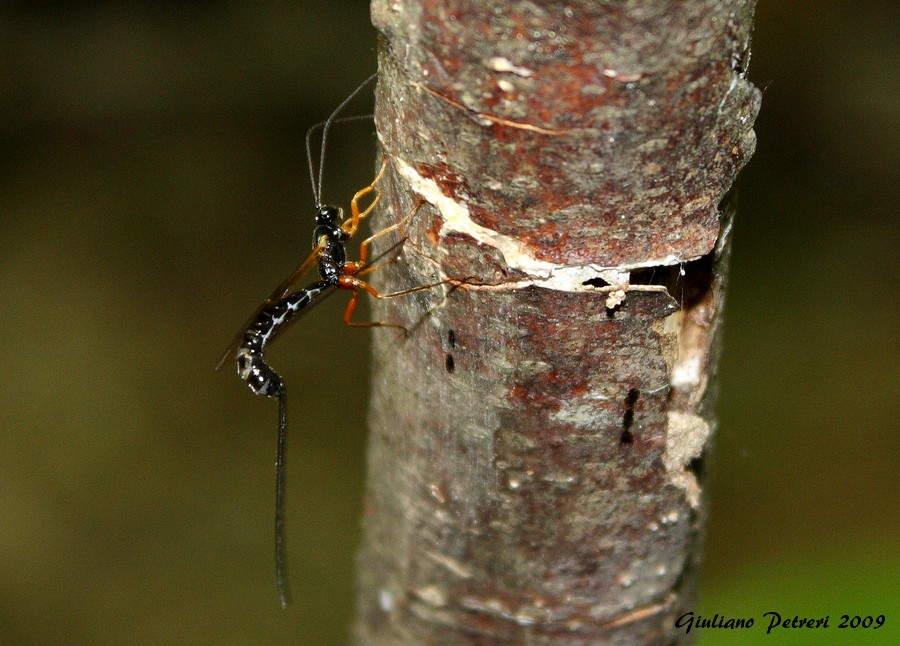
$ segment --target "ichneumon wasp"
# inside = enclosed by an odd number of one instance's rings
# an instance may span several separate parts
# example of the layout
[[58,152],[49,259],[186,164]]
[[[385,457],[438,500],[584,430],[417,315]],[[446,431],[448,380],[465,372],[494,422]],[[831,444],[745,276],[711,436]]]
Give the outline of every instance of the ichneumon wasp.
[[[311,127],[306,136],[306,150],[316,210],[312,253],[272,293],[239,332],[218,364],[217,370],[230,360],[236,360],[238,374],[255,394],[278,399],[279,413],[276,462],[275,541],[276,583],[281,605],[285,607],[289,601],[285,570],[284,515],[286,412],[286,393],[284,381],[266,362],[263,355],[267,344],[277,337],[296,316],[339,288],[353,292],[342,319],[349,325],[360,327],[386,326],[405,329],[401,326],[382,322],[353,322],[352,317],[361,289],[376,298],[399,296],[430,287],[424,286],[390,294],[382,294],[359,277],[380,266],[368,264],[368,247],[372,241],[401,227],[421,205],[421,201],[402,220],[374,234],[360,243],[358,261],[347,260],[345,244],[356,234],[362,220],[372,213],[380,197],[380,192],[376,187],[386,169],[386,158],[371,184],[356,192],[350,203],[350,218],[344,221],[342,208],[321,203],[321,193],[326,139],[330,126],[337,121],[371,118],[371,115],[336,119],[340,111],[375,78],[374,73],[351,93],[334,111],[326,121]],[[313,168],[310,142],[312,133],[319,127],[323,128],[317,178]],[[315,265],[318,269],[319,279],[299,288],[299,282]],[[375,194],[370,203],[361,212],[359,201],[370,194]]]

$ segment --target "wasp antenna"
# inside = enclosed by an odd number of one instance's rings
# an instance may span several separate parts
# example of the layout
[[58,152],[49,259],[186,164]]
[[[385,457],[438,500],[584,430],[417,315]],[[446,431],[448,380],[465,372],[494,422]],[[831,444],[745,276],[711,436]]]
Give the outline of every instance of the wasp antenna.
[[[341,102],[324,123],[322,137],[317,181],[314,180],[314,185],[313,190],[317,208],[321,207],[321,195],[325,154],[325,146],[327,139],[328,132],[331,126],[335,121],[337,116],[344,107],[370,83],[378,77],[376,72],[366,79],[348,96]],[[307,151],[311,177],[313,180],[313,174],[310,150],[310,136],[307,132]]]
[[[319,193],[321,189],[321,179],[318,190],[316,185],[315,174],[312,160],[311,143],[312,135],[319,129],[326,125],[326,120],[312,125],[307,132],[306,137],[306,151],[312,189],[315,201],[315,205],[317,209],[322,206],[321,199]],[[333,119],[332,124],[352,121],[373,119],[375,114],[371,114],[358,115]]]
[[314,130],[319,124],[309,129],[306,134],[306,152],[312,190],[316,209],[321,208],[321,202],[316,185],[315,172],[313,166],[311,148],[311,136]]

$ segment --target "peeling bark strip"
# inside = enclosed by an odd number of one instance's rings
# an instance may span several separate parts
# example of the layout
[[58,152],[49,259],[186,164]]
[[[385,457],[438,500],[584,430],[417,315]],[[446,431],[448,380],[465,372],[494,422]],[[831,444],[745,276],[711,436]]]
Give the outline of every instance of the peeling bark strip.
[[372,0],[373,21],[382,34],[376,122],[388,163],[379,226],[397,221],[421,199],[425,202],[407,223],[402,260],[371,276],[385,293],[449,279],[443,286],[380,302],[376,318],[408,327],[408,339],[388,329],[377,330],[364,544],[361,552],[357,637],[359,644],[663,644],[679,639],[674,618],[694,607],[694,577],[703,518],[699,461],[713,426],[711,384],[731,218],[719,205],[754,147],[753,123],[761,95],[745,78],[753,1],[624,1]]

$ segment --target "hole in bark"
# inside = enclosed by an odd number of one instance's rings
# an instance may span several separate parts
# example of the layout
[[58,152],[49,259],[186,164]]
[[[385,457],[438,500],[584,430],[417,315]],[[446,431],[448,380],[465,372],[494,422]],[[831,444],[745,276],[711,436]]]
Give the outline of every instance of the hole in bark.
[[622,426],[625,432],[629,432],[634,420],[634,407],[639,397],[639,390],[632,388],[627,394],[625,399],[626,409],[623,418]]
[[609,285],[608,282],[598,277],[594,277],[583,282],[582,285],[596,287],[604,287]]
[[694,475],[698,483],[701,482],[705,474],[705,466],[704,457],[701,453],[701,455],[693,459],[688,463],[686,468]]
[[635,388],[631,388],[628,393],[625,400],[627,406],[633,408],[634,405],[639,397],[639,390]]
[[[650,267],[645,267],[631,271],[629,279],[630,284],[649,285],[658,284],[654,282],[658,274],[657,269],[662,269],[664,268]],[[660,270],[659,274],[665,273]]]
[[[454,358],[450,352],[447,352],[445,361],[445,365],[447,372],[452,374],[455,369],[455,362]],[[449,329],[447,333],[447,343],[450,349],[456,348],[456,336],[453,329]]]
[[671,295],[680,301],[683,310],[688,310],[695,306],[706,298],[712,286],[714,277],[713,264],[715,260],[714,254],[710,253],[694,261],[682,265],[682,274],[678,285],[669,289]]
[[[704,299],[712,287],[714,276],[715,252],[711,252],[695,260],[668,265],[637,268],[629,272],[629,285],[663,286],[683,309],[688,309]],[[603,278],[595,277],[581,283],[584,285],[601,288],[610,286]],[[607,319],[614,319],[621,305],[606,309]]]
[[627,445],[633,444],[634,440],[634,436],[630,429],[634,421],[634,407],[639,398],[640,393],[638,389],[632,387],[628,392],[625,399],[626,410],[624,412],[622,421],[623,431],[620,437],[620,444]]
[[674,264],[676,265],[655,266],[640,268],[631,271],[629,279],[629,283],[633,285],[656,285],[670,288],[675,285],[680,277],[683,264]]

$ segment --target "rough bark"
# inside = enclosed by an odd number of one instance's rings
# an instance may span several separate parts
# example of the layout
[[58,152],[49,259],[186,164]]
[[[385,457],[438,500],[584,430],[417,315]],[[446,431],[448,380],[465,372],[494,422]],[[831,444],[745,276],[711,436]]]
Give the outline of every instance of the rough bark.
[[402,260],[371,276],[386,293],[450,279],[438,287],[383,301],[375,316],[409,329],[408,337],[388,328],[376,334],[364,543],[360,556],[357,639],[360,644],[662,644],[685,638],[674,619],[692,609],[704,508],[699,466],[713,426],[712,382],[730,220],[722,200],[756,144],[752,128],[761,95],[746,79],[753,1],[597,1],[372,0],[373,21],[381,33],[376,119],[381,145],[389,161],[378,224],[384,226],[415,210],[403,227]]

